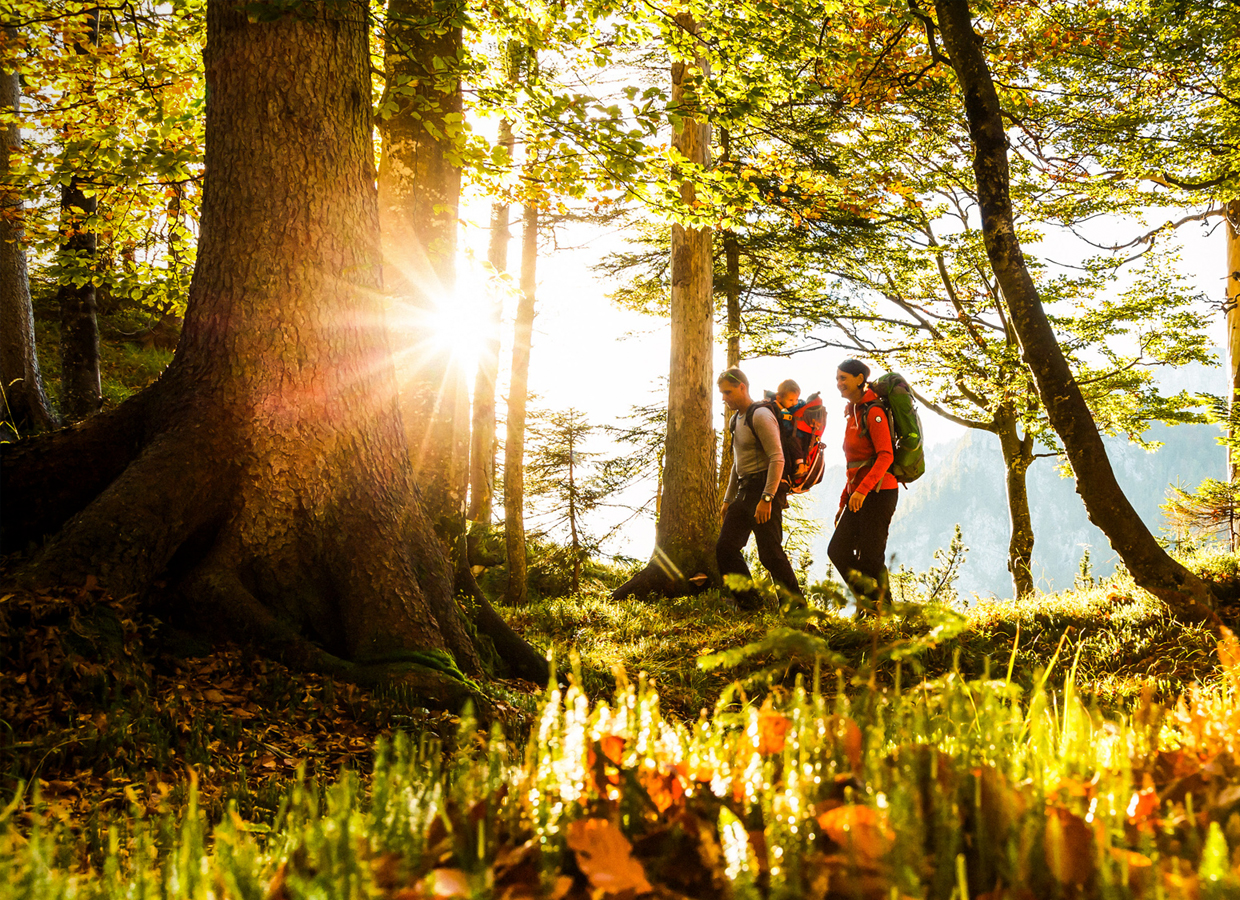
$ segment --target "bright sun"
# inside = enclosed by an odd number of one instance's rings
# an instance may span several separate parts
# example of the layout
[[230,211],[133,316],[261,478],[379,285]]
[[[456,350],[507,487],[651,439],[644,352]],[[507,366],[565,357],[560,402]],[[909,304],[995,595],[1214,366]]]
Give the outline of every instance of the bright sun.
[[437,287],[432,292],[435,298],[434,306],[428,310],[397,306],[393,311],[397,333],[408,335],[412,343],[398,349],[398,353],[415,364],[419,358],[448,352],[454,364],[467,375],[471,384],[487,339],[493,288],[476,265],[465,264],[460,267],[455,291],[445,291]]

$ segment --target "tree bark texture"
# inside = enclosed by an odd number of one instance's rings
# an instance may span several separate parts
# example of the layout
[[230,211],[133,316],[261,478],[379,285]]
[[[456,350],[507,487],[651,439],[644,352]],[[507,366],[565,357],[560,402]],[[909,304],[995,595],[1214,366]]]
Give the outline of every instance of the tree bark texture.
[[[511,237],[509,203],[497,202],[491,208],[490,235],[488,250],[488,261],[492,268],[494,289],[490,300],[484,340],[474,384],[470,457],[470,478],[468,520],[489,526],[493,515],[497,442],[496,437],[496,388],[499,370],[501,342],[500,333],[505,289],[500,278],[508,269],[508,250]],[[499,125],[498,144],[506,148],[511,159],[514,142],[511,122],[505,119]]]
[[[735,367],[740,365],[740,329],[741,325],[740,290],[739,242],[734,231],[730,229],[723,232],[723,244],[725,263],[726,339],[727,367]],[[725,491],[733,461],[732,434],[728,426],[732,412],[725,407],[723,411],[723,423],[722,456],[719,468],[718,488],[721,497]]]
[[[1240,356],[1240,200],[1231,200],[1227,207],[1226,238],[1227,242],[1226,261],[1227,267],[1225,308],[1227,337],[1227,360],[1230,390],[1229,405],[1232,411],[1240,409]],[[1229,480],[1235,482],[1237,475],[1237,467],[1232,450],[1228,449],[1227,469]],[[1233,550],[1236,549],[1236,534],[1232,533]],[[1233,443],[1238,436],[1230,432],[1229,436]]]
[[406,433],[423,504],[442,538],[454,548],[463,537],[469,465],[469,416],[468,375],[447,338],[454,329],[469,329],[455,297],[455,264],[461,172],[454,160],[452,130],[459,126],[462,98],[457,62],[461,52],[463,9],[458,0],[389,0],[384,62],[387,84],[383,106],[395,109],[380,121],[382,152],[378,176],[385,286],[394,299],[392,326]]
[[964,106],[974,147],[974,167],[986,250],[1020,340],[1023,356],[1033,373],[1050,421],[1062,440],[1090,519],[1104,532],[1138,584],[1164,600],[1180,614],[1198,619],[1211,615],[1215,600],[1206,583],[1169,557],[1142,522],[1117,483],[1095,423],[1049,323],[1017,238],[1011,201],[1006,137],[1000,105],[978,35],[972,29],[968,0],[939,0],[936,7],[944,42],[964,95]]
[[[419,502],[404,437],[383,299],[372,134],[366,6],[323,1],[269,22],[252,23],[238,0],[210,0],[207,15],[207,154],[200,241],[182,338],[173,363],[157,383],[117,409],[70,430],[25,443],[2,461],[6,497],[15,484],[34,495],[92,449],[117,473],[77,491],[85,507],[65,524],[23,574],[34,581],[74,583],[93,575],[116,594],[145,592],[157,581],[168,581],[175,613],[260,644],[290,660],[362,680],[390,670],[393,662],[447,651],[466,674],[481,671],[481,660],[454,601],[452,567]],[[446,703],[461,700],[461,682],[406,664],[401,677]]]
[[[712,580],[717,573],[713,550],[719,530],[716,440],[713,424],[713,265],[711,228],[688,228],[674,223],[671,244],[671,355],[669,373],[669,399],[662,503],[656,526],[656,547],[648,565],[614,593],[617,598],[650,593],[670,594],[690,591],[699,585],[694,576],[705,575]],[[685,82],[692,66],[704,72],[705,60],[699,56],[692,62],[676,61],[672,68],[672,104],[684,104],[682,125],[673,134],[673,146],[689,163],[709,164],[710,127],[691,106]],[[686,178],[679,189],[683,205],[689,209],[695,198],[694,184]],[[693,36],[698,32],[692,16],[684,12],[676,17],[677,25]]]
[[[99,334],[97,318],[97,288],[90,279],[79,285],[63,277],[56,296],[60,311],[61,383],[61,412],[72,421],[97,413],[102,405]],[[90,179],[80,172],[61,188],[61,264],[70,274],[94,274],[98,242],[92,219],[97,211],[97,200],[93,193],[89,197]],[[75,52],[80,55],[94,54],[99,34],[99,8],[84,13],[90,20],[88,35],[89,44],[76,43]]]
[[524,520],[524,453],[529,364],[531,351],[533,322],[536,310],[536,273],[538,246],[539,208],[533,202],[524,204],[520,283],[521,295],[516,314],[508,399],[504,467],[505,538],[508,572],[505,601],[510,605],[523,605],[527,600],[527,571]]
[[[17,431],[45,431],[55,427],[56,421],[44,388],[38,363],[23,230],[24,205],[21,189],[10,180],[10,157],[21,148],[20,126],[15,122],[0,128],[0,405],[0,422],[8,422]],[[16,116],[19,112],[20,80],[18,71],[0,71],[0,114]],[[16,29],[6,28],[3,39],[9,43],[17,38]]]
[[1027,490],[1027,471],[1034,458],[1032,433],[1021,435],[1014,415],[1011,410],[1002,409],[995,415],[995,432],[999,438],[1004,461],[1006,489],[1011,527],[1008,560],[1008,567],[1013,579],[1014,598],[1019,599],[1033,592],[1034,582],[1031,566],[1035,539]]

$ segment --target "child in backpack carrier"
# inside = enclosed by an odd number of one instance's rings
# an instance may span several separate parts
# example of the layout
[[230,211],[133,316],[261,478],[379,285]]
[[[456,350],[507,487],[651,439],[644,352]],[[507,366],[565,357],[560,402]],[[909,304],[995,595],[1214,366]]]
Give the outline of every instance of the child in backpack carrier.
[[785,450],[786,468],[785,479],[793,493],[801,493],[813,487],[821,478],[823,468],[819,440],[825,427],[825,411],[816,392],[806,400],[800,400],[801,389],[795,380],[788,379],[780,383],[775,393],[766,392],[767,400],[773,402],[781,431],[781,441]]
[[797,477],[803,476],[807,470],[806,458],[808,454],[811,435],[796,429],[795,416],[807,403],[800,401],[801,390],[797,382],[791,379],[786,379],[778,386],[774,399],[781,411],[779,415],[781,430],[792,436],[801,452],[795,462],[796,466],[795,473]]

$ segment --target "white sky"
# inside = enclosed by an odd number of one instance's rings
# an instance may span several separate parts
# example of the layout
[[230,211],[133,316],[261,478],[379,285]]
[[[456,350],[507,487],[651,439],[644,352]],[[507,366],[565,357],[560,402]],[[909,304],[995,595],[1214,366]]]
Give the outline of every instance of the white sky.
[[[620,309],[606,298],[616,285],[590,269],[606,254],[624,248],[623,236],[577,224],[567,237],[574,247],[553,252],[547,240],[539,260],[537,301],[529,384],[539,408],[580,408],[593,425],[618,423],[634,405],[651,403],[655,385],[667,374],[669,363],[668,321]],[[791,357],[742,360],[756,392],[792,376],[806,393],[822,391],[829,412],[825,440],[830,466],[842,443],[842,404],[834,390],[834,368],[846,354],[829,348]],[[1193,223],[1181,229],[1183,271],[1211,301],[1221,299],[1226,278],[1224,230]],[[461,244],[471,259],[462,259],[461,286],[478,285],[467,273],[481,271],[475,260],[486,258],[489,207],[480,201],[462,208]],[[644,518],[631,524],[605,549],[644,559],[653,548],[653,523]],[[930,445],[957,439],[964,430],[926,411],[922,418]],[[499,392],[506,398],[515,299],[505,311]],[[520,259],[519,210],[514,206],[513,240],[508,255],[514,275]],[[1135,224],[1111,225],[1105,239],[1127,239],[1146,230]],[[1216,314],[1212,334],[1216,345],[1222,346],[1224,332],[1221,314]],[[1183,213],[1152,213],[1148,221],[1155,225]],[[1052,254],[1067,262],[1071,245],[1067,241]],[[724,367],[724,348],[716,344],[716,371]],[[611,448],[601,435],[593,448],[605,452]],[[1222,385],[1202,385],[1206,391],[1222,392]],[[720,404],[716,401],[716,423],[722,423]],[[834,495],[835,486],[823,485],[819,488]],[[599,513],[600,530],[606,516]]]

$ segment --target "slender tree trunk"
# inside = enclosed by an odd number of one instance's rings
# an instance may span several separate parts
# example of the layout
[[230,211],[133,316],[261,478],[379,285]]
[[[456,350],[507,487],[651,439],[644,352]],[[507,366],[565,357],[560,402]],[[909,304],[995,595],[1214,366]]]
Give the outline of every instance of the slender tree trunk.
[[[82,284],[63,279],[56,295],[60,309],[61,389],[62,412],[69,419],[80,419],[95,413],[102,407],[99,335],[97,317],[97,288],[88,277]],[[81,277],[93,275],[96,267],[97,237],[92,220],[97,210],[97,200],[93,192],[87,196],[91,181],[79,172],[61,190],[61,263],[68,271]],[[80,55],[92,55],[99,41],[99,8],[85,12],[90,22],[86,43],[76,41],[75,52]]]
[[1008,560],[1008,567],[1013,579],[1014,598],[1019,599],[1031,593],[1035,587],[1031,569],[1034,538],[1027,488],[1027,470],[1033,459],[1033,439],[1030,433],[1021,436],[1015,417],[1010,410],[1002,410],[995,417],[995,430],[1000,440],[1005,469],[1005,479],[1011,526]]
[[[664,472],[664,492],[656,528],[656,548],[648,565],[614,593],[617,598],[650,593],[672,594],[691,590],[716,576],[714,549],[719,527],[715,433],[713,427],[713,269],[711,229],[690,229],[674,223],[671,244],[671,347],[668,418]],[[682,105],[683,122],[673,135],[674,148],[688,161],[703,166],[709,163],[710,127],[684,87],[690,66],[705,70],[705,61],[699,56],[691,63],[677,60],[672,67],[672,103]],[[675,24],[689,35],[697,35],[697,24],[689,13],[680,13]],[[696,198],[694,184],[687,178],[680,186],[681,201],[688,209]]]
[[[1227,361],[1230,385],[1229,409],[1233,415],[1240,409],[1240,199],[1229,201],[1226,218],[1227,262],[1226,295]],[[1229,429],[1229,447],[1227,451],[1227,468],[1229,481],[1235,482],[1237,478],[1237,461],[1232,447],[1240,437]],[[1240,534],[1233,523],[1229,529],[1232,551],[1240,550]]]
[[[454,600],[452,567],[419,502],[401,422],[393,357],[384,318],[371,114],[367,8],[361,3],[309,2],[273,21],[251,23],[242,0],[207,0],[207,166],[199,247],[182,338],[173,362],[158,382],[118,408],[65,431],[23,442],[0,459],[5,497],[15,488],[32,497],[58,485],[76,461],[94,487],[75,491],[79,509],[22,575],[35,583],[76,583],[92,574],[116,594],[147,594],[166,580],[176,601],[168,613],[258,644],[292,662],[364,682],[396,677],[433,702],[452,706],[470,693],[466,684],[418,664],[432,658],[453,661],[468,674],[482,671],[481,659]],[[5,522],[5,539],[20,543],[55,516],[74,512],[67,487],[54,508],[43,507],[38,522]],[[99,459],[107,473],[79,464]],[[478,632],[492,636],[489,624],[478,618]]]
[[[500,332],[505,291],[497,278],[490,304],[482,352],[480,356],[474,385],[470,461],[470,482],[468,520],[489,526],[493,513],[497,443],[496,436],[496,386],[499,369],[501,340]],[[510,208],[508,203],[499,202],[492,205],[488,259],[495,275],[501,275],[507,271],[510,236]],[[511,123],[506,119],[500,122],[498,144],[506,148],[511,159],[514,141]]]
[[580,577],[581,565],[580,544],[577,517],[575,473],[575,432],[570,430],[568,438],[568,485],[570,540],[572,552],[573,566],[571,589],[574,595],[580,592]]
[[938,0],[937,11],[944,42],[964,95],[964,106],[974,147],[974,164],[986,251],[1011,315],[1024,358],[1033,373],[1051,423],[1062,440],[1090,519],[1104,532],[1138,584],[1164,600],[1180,614],[1198,619],[1211,616],[1215,601],[1210,589],[1202,580],[1169,557],[1146,528],[1117,483],[1095,423],[1043,309],[1040,296],[1030,274],[1017,237],[1010,195],[1007,142],[1000,105],[978,35],[972,29],[968,0]]
[[455,550],[463,535],[468,484],[469,420],[467,375],[459,359],[453,358],[451,333],[471,326],[461,317],[455,295],[455,264],[461,172],[454,160],[451,135],[459,125],[462,99],[457,60],[461,54],[463,10],[459,0],[389,0],[385,46],[386,104],[396,110],[380,123],[383,148],[378,177],[386,288],[397,298],[392,321],[404,419],[415,472],[426,509],[442,538]]
[[508,569],[508,580],[505,600],[510,605],[524,605],[527,600],[527,572],[524,521],[524,452],[529,365],[535,309],[536,270],[538,250],[539,209],[535,203],[529,202],[524,205],[522,251],[520,278],[521,295],[516,315],[508,400],[507,431],[504,452],[505,537]]
[[[1226,323],[1228,327],[1228,371],[1231,387],[1231,394],[1228,400],[1231,412],[1240,409],[1240,200],[1233,200],[1228,205],[1228,285],[1226,289]],[[1228,481],[1236,481],[1236,462],[1233,449],[1228,448]],[[1231,549],[1238,549],[1238,536],[1234,527],[1231,531]],[[1231,430],[1229,444],[1234,444],[1238,436]]]
[[[725,290],[727,325],[726,343],[727,367],[740,366],[740,329],[741,325],[740,294],[739,242],[734,231],[729,229],[723,232],[723,245],[725,260]],[[723,445],[718,484],[721,497],[725,490],[733,464],[733,436],[728,426],[732,412],[725,407],[723,411]]]
[[[41,379],[36,347],[23,230],[24,204],[21,189],[10,179],[10,157],[21,148],[20,126],[15,121],[6,126],[0,126],[0,422],[10,423],[16,431],[49,430],[57,425]],[[20,82],[18,71],[0,71],[0,115],[19,116]],[[16,28],[5,28],[4,42],[14,42],[18,36]]]

